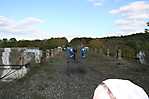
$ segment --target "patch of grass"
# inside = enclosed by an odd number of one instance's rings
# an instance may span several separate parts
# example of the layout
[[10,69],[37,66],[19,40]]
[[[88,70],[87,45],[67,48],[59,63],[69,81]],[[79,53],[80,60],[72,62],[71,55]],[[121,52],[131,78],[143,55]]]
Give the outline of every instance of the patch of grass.
[[65,58],[59,57],[52,57],[54,58],[50,58],[48,62],[48,64],[63,64],[65,62]]
[[32,94],[30,99],[47,99],[46,96],[38,94]]
[[32,63],[31,66],[30,70],[28,72],[25,77],[22,78],[17,80],[17,81],[22,82],[24,82],[30,80],[30,78],[34,75],[39,75],[40,77],[40,74],[44,74],[44,72],[46,76],[47,74],[48,78],[52,78],[52,74],[54,74],[55,70],[54,65],[48,64],[47,63],[43,64],[38,64]]

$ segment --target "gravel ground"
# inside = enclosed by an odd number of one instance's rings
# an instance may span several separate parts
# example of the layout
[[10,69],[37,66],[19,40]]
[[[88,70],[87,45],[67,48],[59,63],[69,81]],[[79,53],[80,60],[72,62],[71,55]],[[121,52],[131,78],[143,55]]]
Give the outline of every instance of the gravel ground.
[[133,61],[117,60],[113,58],[101,56],[95,56],[87,59],[76,62],[70,61],[68,64],[64,58],[60,58],[56,59],[58,60],[57,62],[55,57],[55,59],[51,59],[48,63],[42,64],[31,64],[34,65],[31,70],[27,75],[27,76],[22,79],[13,81],[14,82],[8,83],[0,82],[0,99],[92,99],[94,91],[98,84],[103,80],[110,78],[117,78],[128,79],[132,81],[145,89],[148,94],[149,94],[149,75],[148,70],[149,72],[149,66],[147,65],[141,65]]

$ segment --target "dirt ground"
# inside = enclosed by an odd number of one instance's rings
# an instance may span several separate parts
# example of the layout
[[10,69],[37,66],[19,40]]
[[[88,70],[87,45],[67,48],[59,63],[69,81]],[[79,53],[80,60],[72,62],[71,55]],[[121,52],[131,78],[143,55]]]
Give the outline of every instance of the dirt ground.
[[146,91],[149,96],[149,65],[142,65],[133,60],[130,61],[122,59],[123,60],[117,60],[116,58],[98,55],[91,55],[87,57],[89,58],[83,59],[84,60],[79,59],[75,62],[71,60],[68,61],[65,57],[58,57],[49,59],[49,61],[43,64],[31,64],[31,68],[28,74],[24,78],[10,82],[6,83],[2,82],[0,82],[0,99],[92,99],[94,91],[98,84],[102,81],[106,79],[114,78],[119,79],[127,79],[140,86]]

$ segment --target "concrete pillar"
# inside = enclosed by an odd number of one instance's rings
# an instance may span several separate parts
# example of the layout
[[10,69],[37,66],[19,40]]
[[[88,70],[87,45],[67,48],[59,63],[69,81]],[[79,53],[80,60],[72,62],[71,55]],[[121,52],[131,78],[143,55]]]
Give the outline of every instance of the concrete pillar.
[[121,49],[118,49],[117,56],[117,57],[120,61],[122,58],[122,53]]
[[107,56],[110,56],[110,49],[108,47],[107,52]]

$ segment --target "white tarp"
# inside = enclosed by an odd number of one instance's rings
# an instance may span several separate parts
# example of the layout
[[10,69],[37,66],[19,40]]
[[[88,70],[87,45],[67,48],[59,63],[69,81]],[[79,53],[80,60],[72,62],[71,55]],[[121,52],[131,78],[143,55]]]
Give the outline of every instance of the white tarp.
[[10,48],[4,48],[4,52],[2,52],[2,61],[4,65],[10,65],[9,58],[11,50]]
[[25,49],[24,53],[28,53],[29,52],[34,53],[35,57],[35,61],[36,63],[40,63],[41,62],[42,52],[41,50],[37,49]]
[[[102,82],[108,87],[108,88],[112,93],[112,95],[116,98],[111,98],[114,99],[149,99],[148,96],[144,90],[140,87],[134,84],[128,80],[114,79],[109,79]],[[105,87],[104,88],[102,84],[100,84],[96,89],[94,93],[94,95],[93,99],[111,99],[109,93]]]
[[23,75],[24,77],[27,72],[27,68],[24,66],[20,69],[19,70],[11,69],[9,65],[11,64],[9,58],[10,58],[11,48],[4,48],[4,52],[2,52],[2,61],[3,65],[7,65],[9,66],[4,66],[8,68],[4,69],[1,75],[1,77],[5,77],[1,80],[4,81],[12,81],[14,79],[18,79],[23,77]]

